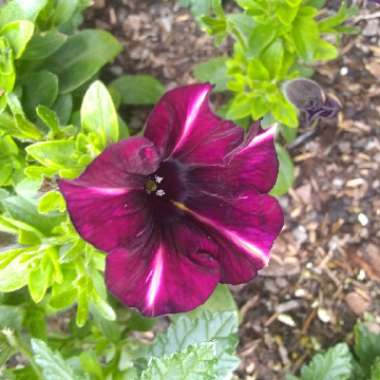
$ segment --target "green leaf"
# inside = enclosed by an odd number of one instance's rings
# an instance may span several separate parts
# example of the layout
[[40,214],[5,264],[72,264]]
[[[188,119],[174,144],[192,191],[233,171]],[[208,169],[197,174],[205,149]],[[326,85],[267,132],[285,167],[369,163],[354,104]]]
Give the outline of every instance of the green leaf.
[[286,100],[286,99],[282,94],[278,92],[272,100],[271,109],[272,113],[276,120],[290,127],[294,128],[298,126],[298,119],[297,110],[295,106]]
[[169,327],[165,333],[158,335],[149,351],[150,355],[159,357],[172,354],[185,349],[191,345],[210,342],[214,342],[218,360],[216,365],[218,373],[224,378],[236,368],[239,362],[237,358],[233,355],[237,342],[238,319],[236,311],[226,311],[220,312],[208,311],[204,311],[194,318],[184,315],[180,317]]
[[34,35],[27,46],[25,51],[22,57],[23,60],[44,60],[55,52],[64,44],[68,37],[64,34],[54,30],[49,31]]
[[41,140],[43,136],[42,132],[38,129],[36,125],[35,125],[27,119],[27,118],[20,114],[17,114],[14,116],[15,120],[16,132],[14,136],[21,139],[22,140],[26,140],[30,141]]
[[274,41],[277,35],[276,27],[271,23],[266,24],[258,24],[252,29],[249,41],[248,51],[247,52],[249,57],[255,57],[259,56],[264,49]]
[[318,22],[319,30],[323,33],[332,33],[337,32],[337,27],[344,23],[347,20],[356,14],[357,14],[358,8],[355,6],[347,7],[346,1],[342,1],[339,9],[337,13],[329,17],[324,18]]
[[282,23],[287,26],[291,25],[297,15],[299,6],[301,1],[297,1],[296,4],[292,4],[292,6],[289,5],[283,2],[279,2],[279,3],[276,7],[276,14],[281,23]]
[[316,45],[315,50],[315,59],[325,61],[332,60],[338,57],[338,51],[336,47],[327,41],[320,39]]
[[276,149],[278,157],[279,163],[279,172],[277,180],[275,185],[271,191],[271,195],[280,196],[286,193],[290,187],[292,187],[294,180],[294,166],[292,161],[287,151],[280,145],[276,143]]
[[61,354],[57,352],[53,352],[47,345],[44,341],[37,339],[32,339],[31,342],[32,348],[34,355],[35,360],[42,370],[46,380],[79,380],[79,378],[74,372],[71,366],[62,358]]
[[241,93],[234,97],[234,98],[228,108],[227,115],[226,113],[226,118],[233,120],[238,120],[243,118],[251,114],[253,106],[252,105],[253,99],[251,96],[244,94],[246,93]]
[[216,380],[216,364],[217,360],[215,356],[214,347],[213,343],[207,343],[188,347],[187,349],[182,352],[177,353],[170,356],[166,356],[162,358],[153,358],[149,361],[148,366],[141,374],[141,380]]
[[92,379],[93,378],[100,380],[103,380],[104,378],[102,367],[99,363],[97,357],[94,352],[90,351],[85,351],[87,352],[82,352],[80,355],[80,360],[81,368],[88,374],[92,375]]
[[9,42],[14,52],[15,59],[19,59],[22,55],[29,41],[32,37],[34,30],[34,25],[31,21],[22,20],[20,21],[14,21],[4,25],[0,31],[0,35],[6,38]]
[[277,40],[268,46],[263,53],[261,59],[265,66],[268,70],[271,78],[279,78],[279,74],[281,73],[282,65],[284,57],[284,47],[281,39],[277,39]]
[[68,38],[61,48],[51,56],[45,66],[46,69],[58,75],[60,83],[60,93],[66,93],[71,92],[86,82],[91,78],[107,63],[112,61],[120,52],[122,48],[120,44],[113,36],[106,32],[101,30],[83,30]]
[[36,112],[38,116],[51,131],[51,136],[56,136],[60,135],[61,129],[60,131],[59,121],[56,113],[47,107],[43,105],[40,105],[36,107]]
[[14,55],[9,43],[4,37],[0,37],[0,82],[1,96],[3,99],[5,91],[6,92],[12,91],[15,81],[16,77],[14,63]]
[[238,309],[234,299],[227,285],[219,284],[213,293],[210,297],[204,304],[189,312],[185,314],[176,314],[171,316],[171,319],[175,321],[179,319],[183,315],[187,317],[192,319],[202,317],[204,312],[217,313],[227,311],[234,313],[236,317],[236,323],[238,323]]
[[28,274],[30,270],[30,257],[27,252],[23,249],[4,251],[0,253],[0,262],[2,257],[6,255],[12,254],[12,260],[8,262],[6,266],[0,266],[0,292],[12,292],[19,289],[23,287],[27,284],[28,278]]
[[251,115],[253,120],[258,120],[264,116],[270,109],[270,104],[269,106],[268,102],[264,96],[260,96],[255,98],[254,98],[252,102],[252,106]]
[[302,58],[308,62],[312,62],[315,58],[315,51],[316,47],[320,40],[318,25],[314,19],[310,17],[297,17],[293,24],[292,35],[294,41],[298,55]]
[[363,323],[359,322],[355,326],[354,330],[355,336],[355,348],[354,346],[355,353],[362,367],[369,371],[369,369],[373,364],[376,357],[380,356],[380,334],[375,334],[369,331],[367,327]]
[[270,79],[270,75],[268,70],[265,66],[261,60],[256,58],[257,59],[251,59],[248,66],[248,70],[247,70],[249,78],[253,80],[254,81],[266,81]]
[[45,166],[56,170],[59,169],[80,169],[81,166],[78,162],[76,149],[74,140],[56,140],[52,141],[40,142],[30,145],[26,149],[27,153],[33,158],[41,164]]
[[53,190],[45,193],[43,195],[39,200],[38,207],[38,212],[44,214],[54,211],[64,212],[66,208],[64,199],[61,193],[58,191]]
[[58,117],[61,125],[66,125],[70,120],[72,114],[73,106],[73,98],[71,94],[65,94],[59,96],[54,106],[54,109],[57,114]]
[[285,125],[281,125],[281,129],[280,130],[282,135],[288,144],[292,142],[293,142],[296,137],[298,132],[298,128],[292,128]]
[[23,321],[25,316],[25,312],[23,308],[19,306],[0,305],[0,330],[5,328],[9,328],[13,330],[19,331],[21,330]]
[[204,15],[208,15],[211,11],[212,5],[212,1],[214,0],[179,0],[180,5],[181,5],[185,7],[189,7],[194,16],[197,17]]
[[148,105],[155,104],[163,94],[165,90],[164,86],[159,81],[153,77],[148,75],[124,75],[117,79],[111,83],[111,88],[117,90],[121,96],[121,103],[128,105]]
[[48,0],[11,0],[5,5],[0,8],[0,26],[10,22],[18,20],[24,20],[35,21],[40,12],[45,6]]
[[226,57],[218,57],[210,59],[206,62],[196,65],[193,70],[194,75],[196,79],[202,82],[208,82],[215,85],[214,91],[217,92],[227,91],[227,76]]
[[63,24],[67,22],[71,19],[78,7],[79,3],[80,0],[56,0],[55,3],[55,7],[53,15],[51,17],[51,21],[53,25],[57,25],[58,26]]
[[50,280],[52,273],[52,267],[50,261],[44,257],[36,268],[34,268],[29,272],[28,281],[28,287],[32,300],[36,303],[41,302],[46,293],[47,290],[50,284]]
[[90,86],[85,95],[82,104],[80,112],[81,112],[81,124],[84,131],[91,132],[95,132],[99,137],[103,147],[111,143],[117,142],[119,138],[119,131],[118,116],[111,97],[106,87],[100,81],[96,81]]
[[380,380],[380,355],[375,361],[371,368],[371,376],[370,380]]
[[59,215],[40,215],[37,210],[36,201],[31,199],[27,199],[21,196],[12,196],[0,201],[7,212],[12,218],[25,224],[31,226],[47,236],[51,234],[53,229],[63,220],[63,216]]
[[36,118],[36,114],[35,110],[38,105],[43,105],[49,107],[53,105],[57,97],[58,93],[58,77],[54,74],[48,71],[40,71],[38,72],[34,72],[32,76],[24,83],[23,90],[23,102],[24,108],[28,116],[35,119]]
[[311,362],[301,370],[302,380],[349,380],[352,368],[352,356],[347,345],[344,343],[340,343],[324,353],[315,355]]

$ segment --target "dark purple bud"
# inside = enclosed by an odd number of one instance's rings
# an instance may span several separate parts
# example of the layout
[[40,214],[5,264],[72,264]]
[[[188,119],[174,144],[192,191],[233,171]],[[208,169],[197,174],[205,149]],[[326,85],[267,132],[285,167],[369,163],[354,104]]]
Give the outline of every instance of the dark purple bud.
[[292,80],[286,82],[283,87],[284,94],[289,101],[298,108],[301,114],[301,119],[303,119],[306,125],[310,125],[321,118],[332,118],[336,116],[342,107],[340,101],[335,96],[325,93],[321,86],[316,82],[309,79],[300,78]]

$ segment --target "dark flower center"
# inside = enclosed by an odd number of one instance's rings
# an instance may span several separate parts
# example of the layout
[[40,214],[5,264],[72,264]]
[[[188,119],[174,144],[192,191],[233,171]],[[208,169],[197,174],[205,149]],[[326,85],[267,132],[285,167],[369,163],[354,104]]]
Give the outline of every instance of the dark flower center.
[[176,219],[177,212],[173,202],[181,202],[185,199],[187,191],[186,184],[186,170],[182,164],[174,160],[169,160],[161,163],[157,171],[148,177],[145,183],[145,190],[149,197],[154,215],[161,220],[168,222]]

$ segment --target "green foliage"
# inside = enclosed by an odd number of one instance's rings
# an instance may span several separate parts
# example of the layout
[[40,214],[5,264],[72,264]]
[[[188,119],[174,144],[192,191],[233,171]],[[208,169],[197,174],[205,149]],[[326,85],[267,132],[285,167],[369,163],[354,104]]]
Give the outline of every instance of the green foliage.
[[365,369],[365,374],[369,375],[370,366],[374,364],[376,358],[380,357],[380,335],[372,333],[364,324],[360,323],[355,326],[354,334],[355,332],[355,354],[359,361]]
[[196,316],[190,316],[184,315],[176,319],[174,324],[170,326],[166,332],[158,336],[151,347],[148,352],[150,356],[161,357],[182,351],[192,345],[213,342],[215,345],[216,354],[217,358],[215,371],[218,373],[219,378],[227,378],[239,364],[239,360],[233,355],[237,344],[237,339],[236,335],[238,327],[238,319],[236,313],[233,311],[213,312],[206,309],[206,310]]
[[61,355],[57,352],[53,352],[43,341],[36,339],[32,339],[31,343],[33,352],[37,363],[41,368],[43,372],[44,378],[51,380],[81,380],[89,377],[80,377],[76,374],[74,372],[71,365],[63,359]]
[[99,80],[90,86],[83,100],[81,111],[81,122],[83,130],[89,132],[95,131],[101,139],[102,148],[111,143],[117,142],[119,138],[119,127],[118,116],[111,97],[106,88]]
[[121,45],[116,39],[106,32],[99,30],[83,30],[68,38],[58,51],[48,58],[45,67],[58,76],[60,83],[60,93],[66,93],[71,92],[92,78],[99,70],[103,66],[114,59],[116,55],[120,53],[121,49]]
[[309,364],[302,367],[300,377],[296,377],[292,375],[287,375],[287,380],[375,380],[379,379],[380,371],[380,334],[371,333],[364,323],[358,322],[355,327],[355,343],[354,352],[352,353],[346,343],[339,343],[325,352],[315,355]]
[[122,104],[129,105],[150,105],[155,104],[164,92],[164,86],[156,79],[148,75],[124,75],[112,82],[110,86],[111,92],[116,92],[119,96]]
[[[357,29],[345,24],[357,11],[355,6],[348,7],[343,0],[337,12],[326,17],[323,8],[324,1],[299,0],[289,1],[254,0],[234,0],[242,11],[233,13],[224,13],[221,0],[203,2],[204,8],[200,8],[201,1],[180,1],[183,5],[191,7],[203,29],[215,38],[215,42],[219,44],[230,35],[234,39],[233,54],[227,58],[215,58],[194,67],[194,76],[201,81],[208,81],[216,85],[215,91],[229,91],[231,97],[221,108],[221,113],[228,118],[246,126],[252,121],[263,119],[279,123],[288,143],[296,137],[298,125],[298,110],[282,94],[282,85],[285,81],[303,76],[318,62],[336,59],[339,53],[337,46],[342,33],[355,33]],[[280,177],[273,192],[277,195],[285,194],[293,182],[293,166],[289,156],[283,149],[279,152],[280,166]]]
[[351,362],[352,358],[348,347],[345,343],[341,343],[330,349],[325,354],[317,354],[307,366],[303,367],[301,374],[303,380],[327,380],[332,379],[341,380],[348,379],[352,370]]
[[214,346],[212,343],[207,343],[188,347],[184,351],[160,358],[153,358],[149,361],[148,366],[142,373],[141,380],[175,380],[179,379],[188,380],[212,380],[217,379],[216,364],[217,360],[215,355]]
[[217,57],[210,60],[204,63],[199,64],[194,67],[194,76],[201,82],[208,82],[215,85],[214,90],[216,92],[221,92],[227,90],[227,76],[226,57]]
[[278,157],[279,163],[279,171],[276,183],[274,187],[271,191],[271,195],[280,196],[287,193],[288,189],[292,187],[294,180],[294,166],[292,161],[287,151],[280,145],[276,143],[276,149]]

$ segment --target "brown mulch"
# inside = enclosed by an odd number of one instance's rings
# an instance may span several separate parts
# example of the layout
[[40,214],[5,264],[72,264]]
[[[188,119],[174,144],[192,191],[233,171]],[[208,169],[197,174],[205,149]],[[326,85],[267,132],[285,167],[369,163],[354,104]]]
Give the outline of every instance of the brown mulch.
[[[296,371],[313,352],[342,340],[352,341],[351,331],[357,317],[361,317],[367,312],[374,314],[380,323],[380,82],[380,14],[368,5],[368,9],[362,9],[356,20],[362,30],[361,34],[344,39],[342,46],[343,58],[320,66],[315,78],[328,91],[339,97],[343,105],[343,111],[334,122],[322,123],[319,133],[310,141],[292,150],[293,158],[297,164],[295,185],[288,195],[280,198],[286,214],[286,225],[274,248],[271,263],[257,279],[246,285],[233,289],[243,317],[241,324],[239,354],[243,360],[236,374],[243,380],[281,380],[288,371]],[[209,37],[199,29],[190,13],[174,1],[124,0],[113,1],[95,0],[95,6],[87,13],[87,21],[90,25],[109,30],[123,42],[125,50],[110,69],[111,75],[116,76],[126,73],[146,73],[154,75],[169,87],[194,81],[191,70],[195,64],[226,52],[226,45],[216,48]]]

